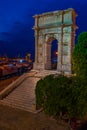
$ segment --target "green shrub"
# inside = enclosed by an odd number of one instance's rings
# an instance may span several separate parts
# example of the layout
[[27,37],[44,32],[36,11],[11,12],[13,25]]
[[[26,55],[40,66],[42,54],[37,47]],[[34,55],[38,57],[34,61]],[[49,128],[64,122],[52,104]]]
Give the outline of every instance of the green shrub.
[[70,79],[66,77],[61,75],[57,77],[55,77],[52,75],[46,77],[42,80],[38,81],[38,82],[36,86],[36,100],[37,106],[42,107],[43,107],[45,112],[50,115],[58,115],[61,111],[64,112],[62,111],[67,111],[67,108],[70,103],[69,104],[70,100],[70,97],[68,100],[68,95],[70,95],[70,90],[69,85],[71,81]]
[[41,78],[40,82],[39,80],[36,86],[36,100],[37,106],[42,107],[44,107],[43,108],[45,112],[46,113],[53,116],[57,116],[61,113],[67,112],[68,113],[70,117],[83,117],[86,113],[87,115],[87,83],[85,79],[83,81],[82,78],[76,77],[72,77],[68,78],[64,76],[60,75],[57,77],[53,77],[55,76],[51,75],[46,77],[42,80]]
[[77,76],[85,78],[86,76],[87,78],[87,32],[85,32],[81,33],[78,37],[78,43],[76,45],[72,54],[72,58],[73,70],[77,75]]
[[78,107],[78,116],[80,117],[84,117],[84,115],[87,115],[87,81],[85,79],[81,79],[80,84],[79,92],[77,105]]
[[45,78],[38,81],[36,87],[35,91],[36,95],[36,99],[37,109],[39,107],[43,107],[44,103],[45,102],[47,97],[47,93],[49,92],[49,88],[50,82],[51,82],[53,78],[52,79],[52,75],[48,76]]

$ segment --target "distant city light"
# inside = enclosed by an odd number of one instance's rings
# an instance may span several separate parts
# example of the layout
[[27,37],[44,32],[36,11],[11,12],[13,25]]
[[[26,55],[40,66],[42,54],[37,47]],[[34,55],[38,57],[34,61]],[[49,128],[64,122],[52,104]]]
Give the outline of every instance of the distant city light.
[[56,50],[55,54],[58,55],[58,52]]
[[56,57],[58,55],[58,51],[55,51],[54,54]]
[[20,59],[20,63],[24,62],[22,61],[24,60]]

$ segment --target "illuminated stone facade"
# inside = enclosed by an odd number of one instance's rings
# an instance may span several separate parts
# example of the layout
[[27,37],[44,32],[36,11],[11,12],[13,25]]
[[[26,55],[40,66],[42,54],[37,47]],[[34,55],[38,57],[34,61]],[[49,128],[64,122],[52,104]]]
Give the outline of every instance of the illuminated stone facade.
[[35,31],[35,58],[34,69],[39,70],[50,70],[51,68],[51,44],[54,39],[56,39],[58,42],[58,55],[57,72],[62,72],[71,74],[72,72],[71,54],[74,47],[75,41],[75,32],[77,28],[76,24],[75,23],[77,14],[76,13],[74,10],[75,9],[69,8],[71,9],[55,11],[33,16],[35,19],[35,24],[33,28]]

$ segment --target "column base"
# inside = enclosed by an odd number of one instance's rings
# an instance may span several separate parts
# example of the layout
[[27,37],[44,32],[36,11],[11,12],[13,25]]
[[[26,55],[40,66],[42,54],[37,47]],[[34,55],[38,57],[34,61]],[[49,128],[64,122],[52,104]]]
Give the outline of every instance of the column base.
[[72,65],[70,64],[64,64],[66,65],[62,65],[62,70],[64,73],[65,74],[72,74]]
[[70,64],[65,64],[63,65],[58,65],[57,68],[58,72],[60,72],[62,74],[72,74],[72,65]]
[[45,66],[44,68],[44,63],[37,63],[35,62],[33,66],[34,69],[37,70],[44,70]]

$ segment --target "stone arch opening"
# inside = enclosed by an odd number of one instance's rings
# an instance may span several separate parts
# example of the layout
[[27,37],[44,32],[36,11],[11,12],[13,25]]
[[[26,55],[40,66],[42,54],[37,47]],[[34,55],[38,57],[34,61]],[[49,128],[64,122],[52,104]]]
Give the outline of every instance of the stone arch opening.
[[45,59],[46,57],[45,61],[46,61],[45,65],[45,69],[50,70],[57,70],[58,58],[58,40],[56,38],[52,37],[51,37],[48,39],[46,44],[47,44],[46,51],[46,55]]
[[51,44],[51,69],[53,70],[57,70],[58,56],[58,40],[56,39],[54,39]]

